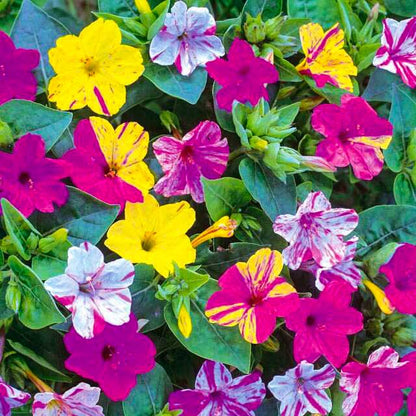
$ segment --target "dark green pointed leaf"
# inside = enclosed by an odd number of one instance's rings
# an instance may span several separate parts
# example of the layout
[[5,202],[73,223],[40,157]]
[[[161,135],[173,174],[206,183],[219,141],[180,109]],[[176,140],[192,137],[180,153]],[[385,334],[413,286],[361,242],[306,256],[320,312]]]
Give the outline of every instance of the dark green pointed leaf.
[[412,17],[416,15],[416,0],[385,0],[385,2],[384,3],[388,11],[394,14],[405,17]]
[[247,12],[251,17],[255,17],[260,14],[264,21],[272,18],[276,16],[281,12],[282,8],[282,0],[247,0],[244,6],[242,14],[244,20]]
[[407,173],[399,173],[395,178],[393,190],[396,203],[399,205],[416,205],[416,190],[411,178]]
[[100,12],[106,13],[110,13],[116,15],[122,16],[129,17],[137,16],[139,14],[134,2],[134,0],[98,0],[98,8]]
[[288,13],[289,17],[298,18],[309,18],[312,22],[321,24],[325,30],[327,29],[336,23],[341,21],[341,17],[339,13],[338,5],[336,0],[288,0],[287,5]]

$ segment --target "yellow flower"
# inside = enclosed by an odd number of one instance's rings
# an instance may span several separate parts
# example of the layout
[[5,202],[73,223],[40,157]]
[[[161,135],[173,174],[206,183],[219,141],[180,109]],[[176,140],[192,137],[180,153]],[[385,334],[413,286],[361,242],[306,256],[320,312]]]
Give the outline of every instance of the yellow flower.
[[344,32],[340,28],[338,23],[325,32],[319,24],[315,23],[309,23],[300,27],[300,36],[305,58],[296,68],[302,74],[310,76],[315,80],[317,86],[320,88],[324,87],[327,82],[340,88],[353,92],[353,87],[350,76],[357,76],[357,70],[351,58],[344,49]]
[[192,246],[196,247],[208,240],[219,237],[224,238],[231,238],[234,234],[234,230],[238,227],[237,221],[229,218],[228,216],[224,216],[217,221],[212,225],[205,230],[192,240]]
[[160,206],[154,197],[146,195],[143,203],[131,203],[127,202],[125,210],[125,220],[118,221],[111,226],[107,234],[106,246],[124,258],[134,263],[143,263],[152,265],[162,276],[166,277],[174,271],[173,261],[181,268],[195,261],[196,253],[186,232],[190,229],[195,221],[195,212],[186,201]]
[[50,80],[48,91],[49,100],[56,103],[57,107],[62,110],[73,110],[83,108],[87,106],[96,113],[108,116],[117,113],[126,101],[126,90],[125,86],[134,83],[144,71],[142,55],[138,49],[125,45],[121,45],[122,36],[119,28],[115,22],[100,18],[82,30],[79,36],[67,35],[59,38],[56,43],[56,47],[49,50],[49,61],[57,75]]
[[391,304],[389,300],[387,298],[383,290],[379,288],[379,287],[369,280],[365,279],[364,278],[363,283],[370,291],[373,295],[375,299],[377,304],[382,312],[386,314],[392,314],[394,310],[394,308]]
[[147,0],[135,0],[135,4],[139,12],[143,14],[149,13],[152,11],[150,6]]
[[186,305],[182,305],[179,312],[178,321],[178,327],[180,331],[185,338],[189,338],[192,332],[192,323],[191,319],[190,314],[185,306]]

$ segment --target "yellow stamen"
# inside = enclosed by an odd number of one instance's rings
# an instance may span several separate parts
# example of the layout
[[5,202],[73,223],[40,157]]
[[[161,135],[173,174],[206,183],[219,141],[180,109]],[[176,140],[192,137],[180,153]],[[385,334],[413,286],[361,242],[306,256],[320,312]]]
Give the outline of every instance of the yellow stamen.
[[368,288],[373,295],[381,311],[386,314],[392,314],[394,310],[394,308],[391,304],[389,300],[387,298],[383,290],[381,289],[376,285],[370,281],[366,279],[363,280],[364,285]]
[[231,219],[227,216],[224,216],[217,221],[212,225],[205,230],[192,240],[192,247],[196,248],[198,246],[208,240],[218,237],[225,238],[229,238],[233,236],[234,232],[238,225],[235,220]]

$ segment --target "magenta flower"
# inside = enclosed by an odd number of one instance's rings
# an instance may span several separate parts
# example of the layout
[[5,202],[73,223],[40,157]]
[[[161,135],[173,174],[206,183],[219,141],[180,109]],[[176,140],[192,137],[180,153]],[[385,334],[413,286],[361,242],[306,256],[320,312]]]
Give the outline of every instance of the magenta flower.
[[416,88],[416,16],[409,19],[398,21],[390,18],[383,20],[383,33],[381,39],[381,46],[377,51],[372,64],[377,67],[399,75],[405,84],[412,88]]
[[262,58],[256,57],[250,44],[243,40],[236,38],[233,42],[228,53],[228,60],[218,58],[206,64],[208,73],[222,88],[217,92],[216,97],[217,103],[219,108],[231,112],[234,99],[243,104],[248,102],[254,106],[258,103],[261,98],[268,100],[269,96],[265,84],[276,83],[279,78],[278,72],[274,65]]
[[24,405],[30,398],[30,394],[19,390],[5,383],[3,379],[0,376],[0,416],[11,416],[11,409],[13,409]]
[[308,412],[323,415],[328,414],[332,408],[332,404],[331,400],[325,391],[334,383],[336,373],[334,369],[328,364],[318,370],[314,370],[314,365],[305,361],[301,361],[297,366],[287,371],[284,376],[275,376],[268,385],[269,389],[276,398],[281,402],[280,407],[280,416],[302,416]]
[[287,266],[295,270],[299,268],[302,262],[312,259],[322,268],[332,267],[343,260],[346,254],[347,248],[343,238],[352,232],[358,223],[359,217],[353,209],[332,208],[330,203],[323,193],[319,192],[311,192],[298,209],[296,215],[287,214],[278,216],[275,221],[273,227],[274,232],[280,235],[289,242],[289,246],[282,251]]
[[0,105],[12,99],[24,99],[34,101],[36,97],[37,85],[36,79],[32,71],[39,65],[40,55],[37,50],[16,48],[11,38],[4,32],[0,30]]
[[100,395],[100,389],[97,387],[92,387],[86,383],[81,382],[61,395],[54,392],[49,392],[37,393],[34,397],[34,401],[32,407],[33,416],[102,416],[104,415],[102,407],[97,405]]
[[155,141],[153,145],[154,152],[157,159],[161,165],[165,175],[157,183],[154,188],[156,192],[166,197],[190,194],[195,202],[201,203],[204,201],[204,197],[201,178],[216,179],[220,177],[226,169],[229,153],[227,138],[221,139],[221,131],[219,126],[215,122],[207,121],[203,121],[197,125],[194,129],[187,133],[181,140],[170,136],[164,136]]
[[389,282],[385,289],[385,295],[398,312],[405,314],[416,314],[416,246],[408,243],[404,243],[397,248],[393,255],[387,263],[381,266],[380,272],[385,274]]
[[170,410],[176,410],[183,409],[181,416],[254,416],[254,410],[260,406],[265,396],[266,392],[265,386],[262,381],[260,372],[256,371],[249,375],[238,377],[233,380],[231,374],[228,370],[222,363],[210,361],[205,361],[197,375],[194,390],[188,389],[174,392],[169,395],[169,406]]
[[138,322],[132,314],[130,321],[120,326],[106,325],[102,331],[92,339],[84,339],[72,328],[64,337],[65,346],[70,355],[65,362],[65,367],[81,376],[97,382],[103,391],[111,400],[116,401],[124,400],[136,384],[137,375],[146,373],[152,370],[155,364],[156,349],[152,341],[146,336],[138,332]]
[[377,414],[380,416],[394,416],[401,409],[403,402],[403,394],[400,390],[409,386],[409,370],[407,366],[408,362],[399,362],[399,354],[390,347],[381,347],[370,355],[367,364],[356,362],[347,363],[342,369],[341,373],[340,388],[347,394],[342,407],[345,416],[364,416]]
[[411,387],[412,389],[407,398],[407,402],[408,414],[412,416],[416,415],[416,351],[407,354],[402,358],[401,362],[408,362],[406,367],[408,371],[409,383],[407,387]]
[[8,199],[12,204],[26,216],[31,215],[33,211],[38,210],[42,212],[54,212],[54,203],[59,206],[64,205],[68,197],[68,192],[66,186],[60,180],[68,176],[68,168],[66,164],[63,160],[50,159],[45,157],[45,147],[43,139],[38,135],[26,134],[17,141],[14,146],[13,153],[0,152],[0,161],[1,197]]
[[364,99],[348,94],[344,94],[341,99],[341,105],[331,104],[321,104],[314,109],[311,120],[312,127],[326,138],[318,144],[316,155],[325,158],[328,162],[337,167],[351,166],[356,177],[363,180],[371,180],[381,172],[384,161],[381,149],[387,149],[392,138],[393,126],[389,121],[380,117]]
[[172,6],[171,13],[167,13],[163,26],[159,32],[152,40],[149,52],[152,61],[160,65],[166,66],[174,64],[182,75],[189,76],[199,66],[203,66],[208,62],[213,60],[220,56],[224,55],[225,51],[220,39],[214,35],[216,30],[216,23],[214,18],[206,7],[191,7],[188,9],[186,3],[182,1],[178,1]]
[[84,338],[92,338],[102,331],[107,323],[117,326],[129,322],[132,299],[128,287],[133,283],[135,272],[132,263],[124,259],[118,259],[106,264],[102,252],[96,247],[85,241],[78,247],[71,247],[68,251],[68,265],[64,274],[48,279],[45,283],[45,287],[55,298],[72,312],[72,321],[75,331]]
[[313,363],[322,355],[336,367],[342,366],[349,354],[349,344],[347,335],[354,334],[363,329],[363,316],[359,311],[349,306],[353,289],[350,285],[344,282],[332,282],[322,291],[318,299],[308,298],[301,298],[298,310],[286,317],[286,327],[296,333],[294,340],[294,356],[297,362],[304,360]]

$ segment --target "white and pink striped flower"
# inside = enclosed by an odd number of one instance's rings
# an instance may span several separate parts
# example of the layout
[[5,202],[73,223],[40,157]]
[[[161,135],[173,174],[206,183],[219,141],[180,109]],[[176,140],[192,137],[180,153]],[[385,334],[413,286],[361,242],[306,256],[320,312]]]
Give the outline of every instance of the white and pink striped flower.
[[416,88],[416,16],[409,19],[398,21],[388,18],[383,21],[383,33],[381,39],[382,46],[377,51],[372,64],[377,67],[399,75],[405,84],[412,88]]
[[119,326],[129,321],[132,300],[128,287],[133,283],[134,275],[134,268],[131,262],[124,259],[119,259],[106,264],[103,255],[99,249],[88,242],[84,242],[78,247],[71,247],[68,251],[68,264],[64,274],[48,279],[45,283],[45,288],[62,304],[72,313],[72,320],[74,328],[79,335],[85,338],[92,338],[103,330],[105,323]]
[[0,376],[0,416],[11,416],[11,409],[19,407],[24,405],[30,398],[30,394],[19,390],[5,383]]

